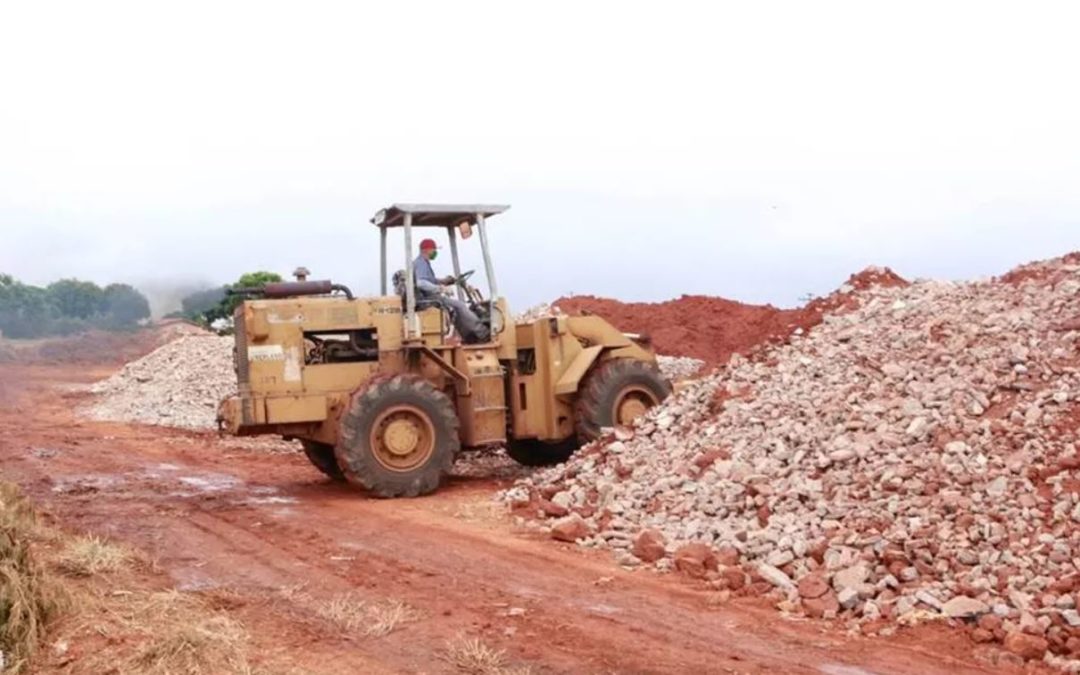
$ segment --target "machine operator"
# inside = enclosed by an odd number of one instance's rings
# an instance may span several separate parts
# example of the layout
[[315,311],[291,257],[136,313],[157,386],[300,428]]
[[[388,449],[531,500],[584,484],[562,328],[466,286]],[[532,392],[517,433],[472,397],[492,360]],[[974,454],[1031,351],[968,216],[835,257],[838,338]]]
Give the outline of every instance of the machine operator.
[[464,301],[443,294],[442,287],[455,284],[456,279],[452,276],[437,278],[431,264],[438,254],[438,247],[433,239],[425,239],[420,242],[420,254],[414,262],[414,276],[417,290],[420,297],[426,300],[434,301],[451,310],[454,326],[465,343],[475,343],[486,342],[491,338],[489,329]]

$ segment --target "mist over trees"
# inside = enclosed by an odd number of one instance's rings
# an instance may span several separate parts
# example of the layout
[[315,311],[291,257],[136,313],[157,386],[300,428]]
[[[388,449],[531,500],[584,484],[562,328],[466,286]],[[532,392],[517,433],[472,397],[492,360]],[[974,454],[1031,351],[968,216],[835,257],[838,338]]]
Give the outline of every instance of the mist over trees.
[[219,287],[196,291],[182,298],[180,310],[169,315],[171,317],[181,317],[196,321],[204,318],[225,300],[228,287],[224,285]]
[[[62,279],[41,287],[23,283],[10,274],[0,273],[0,336],[19,339],[69,335],[91,329],[114,330],[131,330],[152,317],[150,303],[145,295],[128,284],[114,283],[102,287],[93,282],[74,279]],[[193,292],[181,299],[181,310],[166,316],[187,319],[209,327],[217,321],[231,321],[233,311],[243,298],[239,295],[228,295],[230,289],[257,288],[269,282],[281,281],[281,276],[273,272],[258,271],[242,274],[235,283]]]
[[260,270],[243,274],[235,283],[198,291],[188,295],[181,300],[181,310],[167,315],[167,318],[183,318],[209,327],[217,321],[230,321],[236,308],[243,299],[241,295],[230,295],[229,290],[260,288],[267,283],[282,281],[282,277],[277,273]]
[[122,330],[134,328],[142,321],[150,317],[150,308],[146,297],[130,285],[114,283],[103,288],[92,282],[73,279],[65,279],[54,282],[44,288],[22,283],[9,274],[0,274],[0,333],[9,338],[32,338],[56,335],[67,335],[91,329]]

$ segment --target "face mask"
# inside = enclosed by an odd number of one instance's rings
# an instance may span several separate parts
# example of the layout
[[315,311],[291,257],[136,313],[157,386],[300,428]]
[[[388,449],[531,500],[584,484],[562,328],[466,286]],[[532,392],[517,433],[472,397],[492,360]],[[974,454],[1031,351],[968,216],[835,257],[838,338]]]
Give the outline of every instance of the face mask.
[[429,260],[434,260],[437,258],[437,254],[438,254],[436,250],[434,250],[430,252],[429,256]]

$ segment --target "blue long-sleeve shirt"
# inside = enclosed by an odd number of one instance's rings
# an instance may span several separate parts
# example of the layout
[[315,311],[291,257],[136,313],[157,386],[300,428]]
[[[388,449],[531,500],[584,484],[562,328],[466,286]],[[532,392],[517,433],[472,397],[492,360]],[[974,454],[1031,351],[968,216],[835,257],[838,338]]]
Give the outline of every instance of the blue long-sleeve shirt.
[[413,270],[416,287],[422,291],[428,293],[440,293],[441,286],[434,272],[430,262],[422,253],[414,262]]

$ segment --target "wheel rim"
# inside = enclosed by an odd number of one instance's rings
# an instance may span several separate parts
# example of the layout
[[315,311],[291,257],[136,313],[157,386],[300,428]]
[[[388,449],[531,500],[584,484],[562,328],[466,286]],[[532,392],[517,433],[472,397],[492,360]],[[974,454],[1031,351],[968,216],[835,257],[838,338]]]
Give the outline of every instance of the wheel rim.
[[370,444],[375,458],[383,466],[391,471],[406,472],[423,465],[432,456],[435,446],[435,433],[433,424],[427,414],[418,408],[406,405],[389,408],[377,417],[371,431]]
[[612,421],[617,426],[628,426],[636,419],[642,415],[650,408],[658,404],[660,400],[652,391],[645,387],[636,385],[631,385],[622,389],[616,397],[612,411]]

